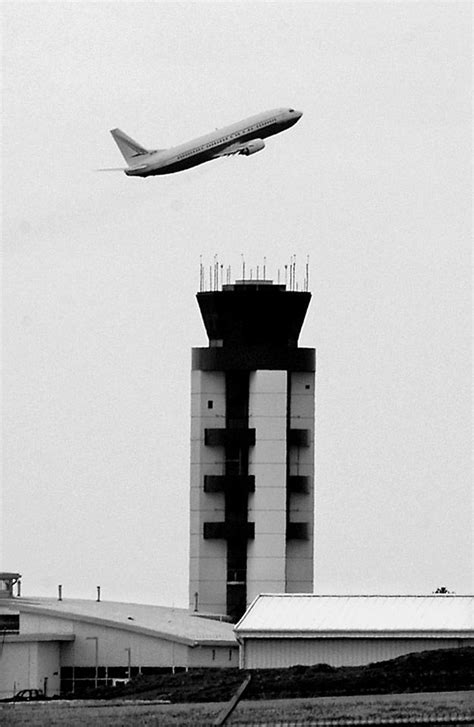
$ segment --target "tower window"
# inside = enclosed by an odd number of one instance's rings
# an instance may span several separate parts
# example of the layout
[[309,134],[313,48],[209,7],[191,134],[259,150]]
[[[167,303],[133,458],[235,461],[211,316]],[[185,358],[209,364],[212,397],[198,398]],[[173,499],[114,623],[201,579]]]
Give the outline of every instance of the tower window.
[[308,384],[306,384],[305,387],[305,389],[309,390],[310,389],[310,385]]
[[207,404],[207,408],[209,409],[213,409],[213,400],[208,400]]

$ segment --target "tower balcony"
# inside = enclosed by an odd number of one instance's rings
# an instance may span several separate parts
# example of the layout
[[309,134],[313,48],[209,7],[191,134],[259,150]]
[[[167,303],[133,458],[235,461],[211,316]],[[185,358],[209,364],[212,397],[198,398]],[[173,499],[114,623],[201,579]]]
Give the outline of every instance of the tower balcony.
[[309,447],[311,440],[311,434],[310,430],[306,429],[293,429],[293,428],[289,430],[288,437],[288,443],[290,446],[305,447]]
[[291,493],[298,493],[305,494],[309,493],[310,489],[310,476],[294,475],[289,475],[288,478],[288,488]]
[[256,439],[256,430],[253,428],[206,428],[204,442],[206,446],[212,446],[233,447],[231,446],[247,447],[254,446]]
[[217,493],[233,491],[238,491],[255,492],[255,475],[204,475],[204,492],[211,493]]
[[253,540],[255,536],[255,527],[254,523],[244,522],[240,523],[230,522],[204,522],[203,533],[205,539],[214,539],[235,540],[244,538],[246,540]]
[[266,370],[280,370],[310,372],[314,372],[316,367],[315,349],[306,348],[273,347],[266,344],[252,344],[247,346],[221,347],[211,346],[207,348],[192,348],[192,369],[206,371],[243,371]]
[[309,532],[308,523],[304,522],[287,522],[286,540],[309,540]]

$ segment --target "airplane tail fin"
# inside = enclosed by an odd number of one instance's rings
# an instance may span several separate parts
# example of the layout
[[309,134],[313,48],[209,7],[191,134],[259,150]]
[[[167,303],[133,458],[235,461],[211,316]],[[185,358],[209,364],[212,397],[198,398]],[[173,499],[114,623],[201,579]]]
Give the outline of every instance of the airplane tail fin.
[[137,162],[139,157],[150,153],[150,150],[146,149],[118,128],[117,128],[110,131],[117,145],[127,164],[133,165]]

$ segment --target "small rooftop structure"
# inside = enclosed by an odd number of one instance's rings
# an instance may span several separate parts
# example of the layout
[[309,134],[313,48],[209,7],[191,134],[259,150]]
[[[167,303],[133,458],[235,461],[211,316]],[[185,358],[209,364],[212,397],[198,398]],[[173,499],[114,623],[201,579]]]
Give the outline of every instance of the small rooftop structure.
[[14,585],[19,582],[22,574],[11,572],[0,572],[0,598],[14,598],[13,589]]

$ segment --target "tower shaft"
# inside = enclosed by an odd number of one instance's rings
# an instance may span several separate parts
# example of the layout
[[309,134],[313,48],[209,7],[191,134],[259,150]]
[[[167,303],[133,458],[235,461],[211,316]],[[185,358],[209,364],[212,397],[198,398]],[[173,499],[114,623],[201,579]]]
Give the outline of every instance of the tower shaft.
[[209,338],[209,347],[193,349],[191,423],[191,506],[190,607],[203,612],[222,614],[238,620],[255,596],[262,592],[313,592],[314,448],[314,404],[315,350],[297,347],[298,337],[311,296],[306,292],[286,291],[285,286],[259,281],[241,281],[217,291],[197,294],[197,298]]

